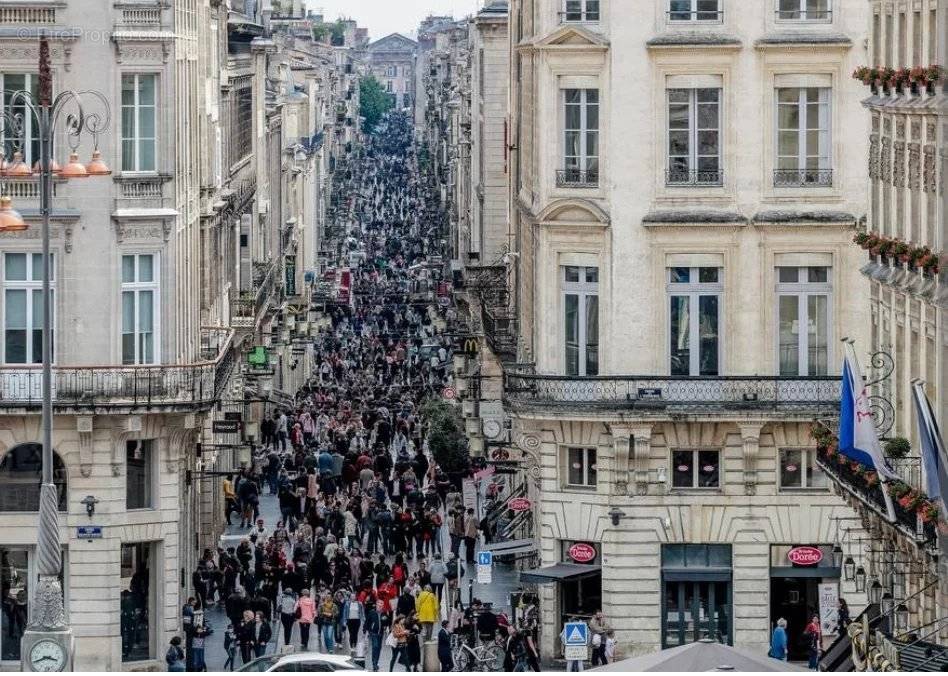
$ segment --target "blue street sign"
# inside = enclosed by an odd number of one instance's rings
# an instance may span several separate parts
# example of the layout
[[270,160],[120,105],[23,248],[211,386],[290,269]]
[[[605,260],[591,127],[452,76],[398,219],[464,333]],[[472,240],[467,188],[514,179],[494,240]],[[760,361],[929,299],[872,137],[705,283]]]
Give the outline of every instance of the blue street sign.
[[492,566],[493,558],[493,551],[478,551],[478,557],[477,561],[479,566]]
[[566,646],[584,646],[588,645],[588,625],[584,622],[570,622],[566,623],[564,633]]
[[84,539],[88,540],[95,539],[101,539],[103,536],[103,530],[102,526],[78,526],[76,529],[76,535],[77,539]]

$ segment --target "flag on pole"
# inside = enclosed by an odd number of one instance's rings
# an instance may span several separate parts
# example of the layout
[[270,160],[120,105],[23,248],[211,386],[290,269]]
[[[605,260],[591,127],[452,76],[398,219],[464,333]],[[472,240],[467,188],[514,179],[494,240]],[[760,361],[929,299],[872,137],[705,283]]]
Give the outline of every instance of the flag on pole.
[[924,473],[926,492],[931,500],[939,504],[942,515],[948,512],[948,463],[948,455],[935,417],[934,410],[921,382],[914,382],[913,387],[913,396],[916,410],[922,462]]
[[862,377],[852,344],[847,343],[850,349],[844,358],[842,377],[839,436],[839,452],[844,455],[876,471],[882,483],[881,489],[886,505],[890,522],[895,520],[894,506],[884,482],[899,478],[885,460],[875,428],[869,400],[869,394]]

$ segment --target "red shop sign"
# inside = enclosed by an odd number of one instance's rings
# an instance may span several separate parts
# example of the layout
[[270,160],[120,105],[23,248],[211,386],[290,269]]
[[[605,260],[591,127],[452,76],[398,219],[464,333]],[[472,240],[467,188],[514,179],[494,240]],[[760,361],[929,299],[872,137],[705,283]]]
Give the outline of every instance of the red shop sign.
[[506,505],[511,510],[515,512],[524,512],[530,510],[533,505],[529,499],[522,497],[515,498],[511,498]]
[[793,547],[788,553],[787,557],[793,564],[807,566],[811,566],[816,565],[821,562],[823,555],[822,551],[818,548],[807,546]]
[[587,563],[596,558],[597,554],[596,548],[592,544],[579,542],[581,543],[576,543],[569,547],[567,554],[572,560],[578,563]]

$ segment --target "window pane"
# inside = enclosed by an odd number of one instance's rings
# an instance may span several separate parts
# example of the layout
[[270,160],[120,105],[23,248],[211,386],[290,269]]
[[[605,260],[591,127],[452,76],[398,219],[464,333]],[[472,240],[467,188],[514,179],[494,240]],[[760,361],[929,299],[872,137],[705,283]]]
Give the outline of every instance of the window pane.
[[584,449],[578,448],[569,448],[567,453],[568,471],[568,475],[567,483],[571,485],[582,485],[584,482],[585,471],[584,462]]
[[683,267],[678,267],[674,268],[670,268],[670,279],[671,283],[688,283],[690,279],[690,269]]
[[719,462],[720,454],[716,451],[698,451],[698,487],[719,487]]
[[685,296],[672,296],[670,300],[670,337],[671,341],[670,360],[670,375],[690,375],[690,325],[689,298]]
[[828,371],[828,298],[824,295],[810,295],[808,299],[807,315],[808,325],[808,347],[809,375],[826,375]]
[[781,131],[778,135],[778,154],[782,156],[788,156],[797,157],[799,154],[799,135],[797,131]]
[[577,89],[564,89],[565,101],[568,103],[580,103],[582,97],[581,90]]
[[586,376],[598,375],[598,296],[586,296]]
[[780,88],[777,90],[778,102],[781,103],[797,103],[799,100],[799,89],[795,88]]
[[5,306],[4,310],[5,322],[5,328],[26,328],[27,317],[26,296],[26,290],[16,289],[8,289],[5,293]]
[[703,267],[699,269],[699,283],[717,283],[719,280],[719,268],[713,267]]
[[779,371],[780,375],[794,376],[799,375],[799,342],[798,337],[799,297],[795,295],[782,295],[778,297],[779,330]]
[[565,331],[566,353],[566,375],[579,375],[579,297],[574,294],[567,294],[565,297]]
[[580,282],[580,276],[581,268],[574,266],[567,266],[564,273],[566,282]]
[[142,140],[139,145],[139,171],[153,171],[155,168],[155,144],[154,140]]
[[689,112],[690,108],[688,104],[671,103],[669,106],[669,129],[688,129],[689,125]]
[[[732,566],[731,545],[720,544],[718,545],[708,545],[708,565],[712,567],[726,567],[730,568]],[[726,597],[721,597],[722,601]]]
[[587,104],[598,104],[599,100],[599,93],[598,89],[584,89]]
[[9,281],[25,281],[27,278],[27,263],[26,254],[20,253],[6,253],[4,258],[5,262],[5,279]]
[[585,270],[585,277],[587,283],[598,283],[598,268],[594,267],[586,267]]
[[778,277],[778,281],[781,283],[797,283],[799,279],[799,268],[786,266],[777,267]]
[[135,281],[135,257],[131,255],[122,255],[122,283],[131,283]]
[[[41,282],[43,278],[42,255],[41,253],[32,254],[31,280]],[[50,254],[50,279],[55,280],[55,259],[54,254]]]
[[135,100],[135,75],[122,75],[122,106],[130,106],[134,104]]
[[597,453],[596,449],[592,448],[586,450],[586,455],[588,468],[587,475],[587,485],[592,486],[597,486]]
[[699,300],[699,329],[700,351],[700,375],[718,375],[719,368],[718,361],[718,296],[701,296]]
[[151,447],[150,441],[144,440],[131,440],[126,442],[127,450],[126,504],[128,509],[141,509],[151,507],[151,473],[150,469],[151,461],[150,455]]
[[798,449],[780,449],[779,454],[779,466],[780,486],[786,488],[799,488],[803,486],[803,463],[802,452]]
[[[716,104],[704,104],[698,106],[698,127],[705,129],[717,129],[719,126],[719,106]],[[711,90],[716,92],[718,90]]]
[[672,483],[673,487],[693,487],[693,474],[694,470],[693,465],[693,451],[690,450],[686,451],[673,451],[672,456]]
[[807,451],[806,476],[806,485],[810,488],[827,488],[828,484],[826,475],[816,463],[815,455],[815,451],[811,449]]
[[599,105],[591,105],[587,106],[586,123],[586,129],[593,130],[598,130],[599,126],[598,116],[599,110]]
[[669,154],[673,156],[687,156],[689,152],[689,139],[690,135],[688,131],[669,131]]
[[153,106],[155,103],[155,75],[139,75],[139,105],[144,106]]
[[149,332],[153,330],[153,291],[139,291],[139,330]]
[[808,267],[808,281],[811,283],[826,283],[828,280],[828,267]]

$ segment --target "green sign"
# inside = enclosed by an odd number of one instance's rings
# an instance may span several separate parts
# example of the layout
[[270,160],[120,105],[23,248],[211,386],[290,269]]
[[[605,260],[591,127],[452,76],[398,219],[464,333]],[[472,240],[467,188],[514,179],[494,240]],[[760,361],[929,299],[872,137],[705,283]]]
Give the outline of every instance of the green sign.
[[269,363],[267,348],[263,346],[257,346],[252,348],[248,354],[248,363],[255,366],[267,366]]

